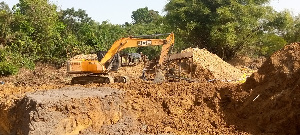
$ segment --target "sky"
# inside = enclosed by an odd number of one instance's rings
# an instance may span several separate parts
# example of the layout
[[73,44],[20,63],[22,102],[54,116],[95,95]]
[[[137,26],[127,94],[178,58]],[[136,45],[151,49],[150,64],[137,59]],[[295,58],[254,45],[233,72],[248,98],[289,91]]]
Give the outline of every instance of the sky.
[[[169,0],[50,0],[61,9],[65,9],[74,7],[76,9],[81,9],[86,10],[86,12],[92,19],[97,21],[101,23],[103,21],[108,21],[113,24],[123,24],[126,22],[132,22],[131,18],[132,12],[140,8],[148,7],[148,9],[152,9],[159,12],[162,15],[166,14],[163,11],[164,7]],[[299,4],[300,6],[300,0],[271,0],[270,5],[273,6],[276,11],[282,11],[286,9],[291,10],[294,15],[298,15],[300,12]],[[6,3],[11,7],[20,1],[18,0],[0,0]]]

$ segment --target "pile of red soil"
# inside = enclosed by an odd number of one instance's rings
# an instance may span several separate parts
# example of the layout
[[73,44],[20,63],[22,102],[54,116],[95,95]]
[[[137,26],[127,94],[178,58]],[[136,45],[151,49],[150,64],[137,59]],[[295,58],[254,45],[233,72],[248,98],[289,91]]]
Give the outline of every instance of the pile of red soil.
[[246,134],[245,132],[236,129],[234,125],[228,125],[222,118],[223,114],[220,110],[221,106],[219,104],[221,99],[218,93],[219,89],[223,87],[231,84],[219,82],[211,83],[206,82],[204,83],[189,83],[184,81],[180,82],[173,82],[158,84],[146,83],[136,80],[129,83],[111,84],[105,84],[100,86],[110,87],[126,91],[125,100],[126,105],[124,106],[126,110],[130,110],[136,117],[142,127],[139,127],[142,134],[162,134],[166,133],[177,134]]
[[81,55],[77,55],[71,58],[71,60],[97,60],[98,58],[96,54],[85,54],[87,55],[83,54],[79,54]]
[[242,75],[243,75],[240,70],[229,64],[216,55],[211,53],[205,49],[193,48],[189,48],[181,52],[192,52],[193,54],[194,73],[195,78],[204,78],[207,80],[213,80],[211,79],[226,81],[238,80],[241,79]]
[[5,77],[0,78],[0,81],[4,81],[5,83],[9,83],[14,85],[17,86],[32,86],[53,85],[61,85],[69,83],[73,76],[75,75],[67,74],[67,70],[66,67],[63,67],[59,69],[54,66],[48,64],[44,64],[38,63],[33,70],[24,68],[21,69],[17,75],[16,75]]
[[[284,48],[275,53],[269,58],[266,61],[258,71],[251,76],[241,88],[249,92],[250,96],[246,99],[241,102],[243,102],[239,108],[235,108],[237,111],[237,116],[240,120],[242,117],[243,128],[254,134],[260,133],[283,134],[300,134],[300,43],[294,43],[286,46]],[[230,116],[229,112],[226,114]]]

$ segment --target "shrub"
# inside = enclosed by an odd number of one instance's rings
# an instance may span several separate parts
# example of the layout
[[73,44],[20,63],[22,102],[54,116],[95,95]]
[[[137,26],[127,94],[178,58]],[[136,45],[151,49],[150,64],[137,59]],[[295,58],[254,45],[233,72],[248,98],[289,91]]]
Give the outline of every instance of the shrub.
[[19,68],[15,65],[7,62],[0,62],[0,76],[5,76],[12,75],[17,73]]

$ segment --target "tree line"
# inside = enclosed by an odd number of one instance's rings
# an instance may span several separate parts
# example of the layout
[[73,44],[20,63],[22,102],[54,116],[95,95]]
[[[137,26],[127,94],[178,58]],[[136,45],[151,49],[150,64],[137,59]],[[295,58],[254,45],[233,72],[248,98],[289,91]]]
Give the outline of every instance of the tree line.
[[[205,48],[226,60],[230,59],[239,54],[253,56],[268,56],[288,43],[299,41],[300,25],[299,15],[294,17],[289,11],[277,12],[271,7],[266,5],[270,0],[169,0],[165,7],[166,15],[161,16],[158,11],[151,10],[146,7],[140,8],[132,12],[132,22],[125,22],[121,25],[112,24],[106,21],[101,22],[97,22],[90,17],[84,10],[71,8],[63,10],[58,10],[57,6],[47,0],[19,0],[19,3],[10,8],[5,2],[0,2],[0,75],[10,75],[18,72],[19,68],[24,67],[32,69],[37,62],[50,63],[60,65],[72,56],[83,53],[93,53],[99,51],[105,51],[110,48],[114,41],[120,38],[135,35],[143,35],[174,32],[176,37],[176,41],[173,52],[179,52],[183,49],[190,47],[194,47]],[[159,47],[149,47],[145,48],[132,48],[124,50],[127,52],[140,52],[153,57],[159,53]]]

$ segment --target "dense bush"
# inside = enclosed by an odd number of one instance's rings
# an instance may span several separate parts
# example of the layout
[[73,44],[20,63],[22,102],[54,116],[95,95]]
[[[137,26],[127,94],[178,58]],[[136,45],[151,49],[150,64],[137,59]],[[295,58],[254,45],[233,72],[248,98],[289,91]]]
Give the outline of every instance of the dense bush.
[[19,68],[13,64],[8,62],[0,62],[0,76],[4,76],[16,74],[17,73]]

